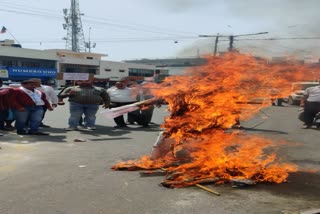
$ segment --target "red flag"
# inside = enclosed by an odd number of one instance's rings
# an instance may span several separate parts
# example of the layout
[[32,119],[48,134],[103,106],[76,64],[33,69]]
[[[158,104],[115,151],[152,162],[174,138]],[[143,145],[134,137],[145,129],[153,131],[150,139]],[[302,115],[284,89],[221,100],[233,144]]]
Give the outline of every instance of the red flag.
[[6,33],[7,29],[3,26],[0,32],[1,34]]

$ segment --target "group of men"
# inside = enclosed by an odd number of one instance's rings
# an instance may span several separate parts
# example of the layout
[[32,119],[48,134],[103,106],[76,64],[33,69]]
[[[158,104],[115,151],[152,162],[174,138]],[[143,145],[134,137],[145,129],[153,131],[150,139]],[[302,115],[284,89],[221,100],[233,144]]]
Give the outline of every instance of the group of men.
[[[55,93],[52,87],[48,86],[41,85],[41,79],[29,79],[21,82],[21,84],[15,84],[8,87],[3,86],[2,79],[0,82],[0,104],[0,129],[4,130],[8,130],[7,125],[8,121],[12,121],[15,120],[15,127],[18,135],[47,135],[47,133],[42,132],[38,131],[40,126],[46,127],[47,126],[41,123],[47,110],[51,111],[57,106],[58,98]],[[11,118],[7,118],[11,115]]]
[[[39,127],[49,127],[41,123],[47,111],[52,111],[59,105],[64,105],[63,99],[68,97],[70,116],[68,122],[69,127],[65,128],[66,131],[81,130],[85,129],[90,130],[95,130],[96,114],[101,105],[104,108],[113,108],[133,103],[141,99],[141,95],[144,91],[140,85],[134,84],[129,88],[125,82],[117,82],[112,88],[106,89],[94,86],[92,80],[87,80],[77,81],[77,84],[64,89],[57,95],[51,86],[42,85],[40,79],[29,79],[21,82],[21,84],[11,85],[8,87],[3,87],[1,79],[0,86],[0,129],[5,130],[14,129],[11,125],[14,118],[15,122],[15,127],[18,135],[48,135],[48,133],[39,131]],[[128,114],[128,120],[131,124],[136,122],[141,125],[148,126],[152,115],[152,111],[148,113],[147,118],[141,121],[136,119],[143,116],[136,117],[141,111],[137,112]],[[121,128],[128,127],[122,114],[114,119],[116,124],[115,128]],[[13,117],[9,118],[11,112]],[[154,110],[151,106],[150,109]]]

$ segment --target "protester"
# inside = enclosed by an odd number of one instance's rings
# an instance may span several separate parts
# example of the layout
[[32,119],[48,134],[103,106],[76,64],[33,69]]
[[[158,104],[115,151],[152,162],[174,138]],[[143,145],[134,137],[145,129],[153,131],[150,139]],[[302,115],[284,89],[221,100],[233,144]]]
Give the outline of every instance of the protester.
[[0,130],[5,130],[5,121],[8,115],[8,108],[7,106],[8,100],[5,100],[5,95],[6,95],[9,93],[2,90],[5,88],[3,86],[3,82],[0,78],[0,90],[1,90],[0,92],[2,91],[2,93],[0,93],[0,125]]
[[304,107],[304,115],[305,127],[303,128],[311,128],[313,124],[314,119],[317,113],[320,112],[320,85],[316,86],[307,88],[304,92],[304,97],[302,100],[300,105]]
[[[3,82],[0,78],[0,130],[8,131],[12,131],[14,129],[12,125],[11,124],[12,122],[13,121],[9,120],[10,110],[10,103],[11,105],[10,98],[12,97],[13,93],[13,89],[8,87],[4,87],[3,85]],[[3,135],[1,134],[0,134],[1,137]]]
[[68,101],[69,101],[70,105],[69,109],[70,111],[70,115],[68,123],[69,127],[64,130],[69,131],[74,131],[72,130],[80,129],[79,125],[79,121],[84,113],[85,119],[85,127],[89,130],[96,130],[95,124],[96,118],[96,114],[99,108],[99,105],[102,104],[104,108],[108,108],[110,104],[110,99],[105,89],[93,86],[93,80],[82,80],[78,82],[78,86],[74,86],[66,88],[59,96],[59,98],[64,98],[69,97]]
[[[135,89],[131,88],[128,88],[124,82],[116,82],[115,86],[112,87],[107,90],[108,95],[109,94],[111,102],[111,106],[112,108],[126,105],[131,104],[137,101],[136,96]],[[123,128],[128,126],[125,122],[124,117],[125,116],[121,115],[119,116],[114,118],[116,125],[114,128]],[[132,117],[131,116],[132,113],[128,113],[128,117]]]
[[[134,124],[136,122],[144,127],[148,127],[151,122],[152,117],[154,109],[154,105],[148,105],[141,109],[135,111],[130,114],[130,118],[128,115],[128,121],[130,124]],[[139,91],[137,98],[138,101],[141,101],[149,99],[154,97],[151,92],[151,91],[148,87],[148,85],[152,84],[152,81],[145,81],[140,84]]]
[[[51,86],[46,85],[42,85],[41,83],[41,79],[37,79],[35,78],[30,80],[34,80],[37,84],[37,88],[35,88],[39,90],[44,93],[45,93],[46,97],[46,98],[49,102],[53,108],[56,108],[58,103],[58,98],[54,90]],[[42,120],[40,126],[40,127],[49,128],[51,127],[42,123],[43,120],[47,111],[47,107],[45,106],[43,106],[43,111],[44,109]]]
[[21,87],[14,89],[14,95],[12,98],[12,108],[13,106],[16,121],[15,124],[17,130],[17,134],[22,135],[27,135],[25,134],[34,135],[48,135],[47,133],[39,132],[39,127],[42,119],[43,113],[43,105],[50,111],[54,110],[53,109],[48,101],[47,101],[45,93],[42,92],[36,89],[39,84],[34,80],[25,80],[21,82]]
[[[57,96],[58,96],[58,105],[65,105],[64,101],[62,100],[65,99],[61,97],[61,95],[64,91],[64,90],[68,88],[68,86],[64,86],[60,91]],[[85,119],[81,116],[79,120],[79,124],[78,126],[80,127],[84,127],[85,125],[84,120]],[[74,86],[78,85],[77,84],[76,80],[74,83]]]

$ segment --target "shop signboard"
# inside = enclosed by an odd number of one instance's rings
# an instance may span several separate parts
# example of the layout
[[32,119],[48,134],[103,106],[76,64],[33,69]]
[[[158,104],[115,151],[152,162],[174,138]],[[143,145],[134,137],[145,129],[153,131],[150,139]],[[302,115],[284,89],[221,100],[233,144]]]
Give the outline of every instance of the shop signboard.
[[0,67],[0,78],[8,78],[9,77],[8,70],[7,71],[6,67]]
[[38,68],[20,67],[7,67],[8,73],[10,77],[17,77],[21,76],[28,77],[56,77],[57,73],[57,69],[53,68]]

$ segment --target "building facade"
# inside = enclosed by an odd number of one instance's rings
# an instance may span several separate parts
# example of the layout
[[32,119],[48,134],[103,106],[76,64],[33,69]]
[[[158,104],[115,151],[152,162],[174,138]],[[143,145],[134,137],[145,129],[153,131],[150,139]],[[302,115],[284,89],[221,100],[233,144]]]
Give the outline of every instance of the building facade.
[[146,77],[153,77],[155,74],[156,67],[152,65],[148,65],[133,63],[118,62],[112,61],[105,61],[101,60],[100,65],[100,70],[99,75],[94,76],[99,79],[108,79],[113,82],[122,80],[123,79],[128,77],[132,77],[132,79],[141,80],[143,80],[145,76]]
[[58,57],[53,53],[48,52],[44,52],[40,50],[26,49],[17,47],[1,46],[0,49],[0,63],[1,75],[0,77],[4,80],[15,82],[30,78],[39,78],[46,82],[54,80],[57,74],[58,70]]
[[203,65],[206,63],[206,59],[202,58],[170,58],[166,59],[145,59],[131,60],[127,60],[124,62],[133,63],[143,64],[150,65],[154,65],[156,68],[158,74],[161,74],[158,76],[160,80],[161,79],[165,78],[166,75],[182,75],[186,69],[190,68],[190,67]]
[[155,77],[157,73],[156,70],[156,66],[133,63],[106,61],[102,60],[103,54],[82,52],[75,52],[68,50],[61,49],[41,50],[27,49],[15,46],[0,46],[0,78],[6,81],[17,82],[30,78],[38,78],[42,80],[44,84],[50,83],[50,85],[59,86],[72,84],[72,82],[64,79],[56,79],[58,73],[86,73],[93,74],[97,85],[104,87],[108,87],[116,82],[124,79],[128,79],[138,81],[142,81],[147,77]]

